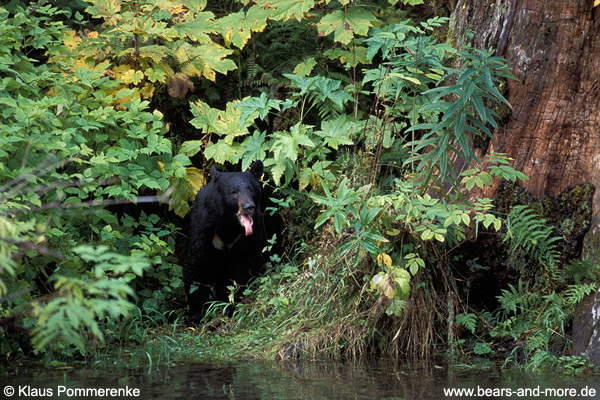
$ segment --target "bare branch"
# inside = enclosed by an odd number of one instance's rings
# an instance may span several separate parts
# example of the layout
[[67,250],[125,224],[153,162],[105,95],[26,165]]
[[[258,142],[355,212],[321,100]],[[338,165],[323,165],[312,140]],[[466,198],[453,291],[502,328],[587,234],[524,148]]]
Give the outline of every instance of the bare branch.
[[62,259],[63,257],[62,255],[49,249],[46,247],[31,241],[24,241],[16,240],[9,238],[1,237],[0,235],[0,240],[13,245],[20,247],[34,250],[43,255],[51,256],[57,258]]
[[140,196],[133,199],[122,199],[100,200],[92,200],[79,203],[71,203],[67,204],[59,202],[54,202],[31,208],[27,210],[14,210],[9,213],[8,212],[0,213],[0,215],[15,215],[46,210],[59,209],[65,210],[98,207],[104,207],[116,205],[129,204],[154,203],[161,203],[165,202],[173,191],[172,187],[169,187],[165,192],[157,196]]
[[15,195],[26,186],[31,183],[25,179],[32,176],[37,177],[42,177],[51,171],[51,170],[60,168],[76,159],[82,157],[79,154],[75,156],[57,163],[49,164],[51,159],[50,155],[39,165],[30,172],[25,174],[21,174],[16,178],[8,182],[0,188],[0,193],[3,193],[12,187],[10,191],[0,196],[0,202],[1,202]]
[[32,288],[33,287],[29,286],[16,292],[10,294],[4,297],[0,298],[0,303],[2,303],[13,299],[21,296],[27,293],[32,291]]

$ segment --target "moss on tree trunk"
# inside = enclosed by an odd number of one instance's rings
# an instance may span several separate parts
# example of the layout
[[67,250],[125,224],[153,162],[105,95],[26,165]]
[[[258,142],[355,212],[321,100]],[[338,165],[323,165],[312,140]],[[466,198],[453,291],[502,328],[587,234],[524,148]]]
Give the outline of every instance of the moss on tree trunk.
[[[497,141],[489,144],[481,153],[501,152],[508,153],[514,160],[513,166],[529,175],[531,180],[522,184],[534,196],[555,196],[569,187],[585,183],[598,187],[600,183],[600,50],[600,7],[594,7],[593,0],[578,0],[572,1],[552,0],[541,2],[534,0],[501,0],[494,2],[474,0],[458,0],[452,14],[448,40],[460,46],[471,44],[478,48],[492,48],[509,62],[516,80],[507,82],[506,96],[512,106],[497,133]],[[585,257],[600,260],[600,190],[593,194],[593,212],[590,232],[585,244]],[[494,197],[498,190],[498,184],[484,195]]]

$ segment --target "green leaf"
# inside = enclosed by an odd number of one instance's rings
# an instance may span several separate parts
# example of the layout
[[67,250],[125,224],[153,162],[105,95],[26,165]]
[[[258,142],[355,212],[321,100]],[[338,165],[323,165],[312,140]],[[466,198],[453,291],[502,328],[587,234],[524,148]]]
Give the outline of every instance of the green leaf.
[[298,75],[290,74],[282,74],[286,77],[291,80],[290,87],[300,89],[299,95],[301,96],[309,92],[310,89],[314,88],[316,82],[319,77],[303,77]]
[[463,225],[469,226],[471,221],[470,222],[470,217],[467,213],[463,213],[461,216],[462,222],[465,224]]
[[188,157],[192,157],[195,155],[203,148],[204,144],[201,140],[190,140],[183,143],[180,150],[180,153],[187,155]]
[[315,88],[320,96],[323,100],[327,99],[334,103],[338,108],[338,109],[342,110],[345,103],[353,100],[351,96],[340,88],[341,82],[335,80],[322,77],[318,78],[315,83]]
[[363,46],[353,46],[351,50],[346,50],[342,48],[335,48],[326,50],[323,55],[333,60],[339,60],[341,63],[351,67],[355,67],[359,64],[369,64],[370,60],[367,56],[368,49]]
[[278,21],[283,21],[294,18],[300,22],[303,18],[305,13],[311,10],[315,5],[314,0],[279,0],[275,1],[269,0],[257,0],[256,4],[266,9],[271,9],[271,19]]
[[272,150],[276,159],[288,159],[292,161],[296,161],[303,147],[307,147],[311,148],[316,146],[305,132],[310,128],[308,126],[298,123],[290,128],[290,132],[276,132],[272,134],[273,140]]
[[296,75],[303,77],[309,76],[312,70],[317,63],[316,62],[314,58],[315,57],[311,57],[300,63],[294,68],[293,73]]
[[337,150],[340,145],[353,145],[353,139],[352,141],[354,124],[351,122],[347,122],[347,115],[341,115],[334,120],[322,121],[321,130],[315,132],[315,134],[323,138],[326,145],[336,150]]
[[[280,110],[283,101],[275,99],[269,99],[264,91],[259,97],[245,97],[242,101],[235,103],[235,107],[241,110],[240,118],[240,129],[244,126],[250,126],[257,116],[263,121],[271,110],[274,109]],[[247,120],[250,116],[250,121]]]
[[350,95],[340,88],[341,82],[339,81],[319,76],[307,78],[291,74],[284,74],[284,76],[291,80],[291,87],[300,89],[300,96],[310,93],[315,93],[321,101],[329,100],[340,110],[342,110],[345,103],[353,100]]
[[255,131],[253,134],[245,139],[240,146],[239,151],[239,157],[241,157],[242,163],[242,169],[243,171],[247,170],[252,162],[256,160],[264,160],[266,156],[266,148],[265,144],[266,132]]
[[300,170],[300,171],[298,175],[298,179],[299,191],[303,191],[312,182],[314,174],[313,169],[309,167],[305,167]]
[[223,37],[226,45],[232,44],[240,49],[243,48],[251,36],[252,32],[259,32],[263,31],[272,12],[272,11],[256,4],[249,8],[246,12],[242,11],[235,13],[231,13],[223,17],[216,20],[213,25],[218,33]]
[[367,35],[369,28],[373,26],[373,23],[376,19],[370,11],[364,8],[355,6],[351,6],[344,10],[337,10],[324,16],[317,25],[319,35],[324,36],[334,33],[334,40],[343,44],[349,44],[356,35]]
[[287,164],[291,161],[283,159],[279,160],[272,159],[268,159],[265,165],[273,165],[270,171],[274,182],[277,186],[281,183],[281,179],[284,175],[288,168]]
[[473,352],[478,355],[486,355],[494,352],[488,344],[484,342],[477,342],[473,348]]
[[206,132],[212,132],[211,127],[217,124],[218,122],[221,111],[217,109],[211,108],[208,104],[203,102],[199,100],[196,102],[191,104],[191,110],[194,117],[190,122],[193,126],[197,128]]
[[235,143],[231,144],[226,143],[225,140],[221,140],[216,143],[212,143],[207,146],[204,152],[204,156],[208,159],[213,159],[218,163],[222,164],[226,162],[236,163],[238,159],[238,152],[239,144]]

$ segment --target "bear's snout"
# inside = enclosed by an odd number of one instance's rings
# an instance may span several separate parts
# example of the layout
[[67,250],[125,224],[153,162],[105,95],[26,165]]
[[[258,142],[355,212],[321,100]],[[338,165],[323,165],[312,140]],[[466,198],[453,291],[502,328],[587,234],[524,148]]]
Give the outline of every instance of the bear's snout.
[[239,221],[245,231],[245,235],[248,236],[253,233],[253,227],[252,229],[253,221],[252,216],[255,210],[255,203],[250,199],[243,200],[241,198],[238,204],[239,207],[237,215]]
[[255,204],[252,202],[247,202],[243,204],[242,205],[242,210],[247,213],[251,215],[254,213],[255,209]]

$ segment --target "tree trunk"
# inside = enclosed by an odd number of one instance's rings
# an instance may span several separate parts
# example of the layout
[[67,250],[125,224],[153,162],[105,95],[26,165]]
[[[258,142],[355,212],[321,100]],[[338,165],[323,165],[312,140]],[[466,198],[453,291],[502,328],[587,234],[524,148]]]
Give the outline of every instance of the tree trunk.
[[[490,143],[487,152],[505,152],[514,159],[513,167],[526,173],[531,179],[522,185],[535,196],[556,195],[568,187],[581,183],[590,183],[600,189],[600,7],[594,7],[594,0],[498,0],[494,2],[477,0],[458,0],[450,22],[450,39],[460,47],[470,41],[476,48],[493,48],[499,56],[506,58],[517,80],[508,82],[505,94],[512,107],[500,128],[496,143]],[[593,200],[592,228],[586,238],[586,256],[600,261],[600,190],[596,190]],[[485,195],[493,196],[497,186]]]
[[[594,7],[594,0],[500,0],[492,1],[470,0],[458,0],[451,17],[449,36],[451,41],[461,47],[469,42],[478,48],[493,48],[499,56],[506,58],[517,80],[508,82],[505,94],[512,107],[500,127],[495,144],[491,142],[485,152],[505,152],[514,159],[513,167],[526,173],[531,179],[521,185],[535,196],[553,196],[572,186],[582,183],[592,184],[596,189],[593,198],[591,227],[586,236],[583,252],[585,257],[600,263],[600,7]],[[594,318],[600,311],[600,292],[579,305],[573,329],[573,354],[585,351],[596,361],[600,361],[600,318]],[[496,196],[497,185],[484,194],[490,197]]]

